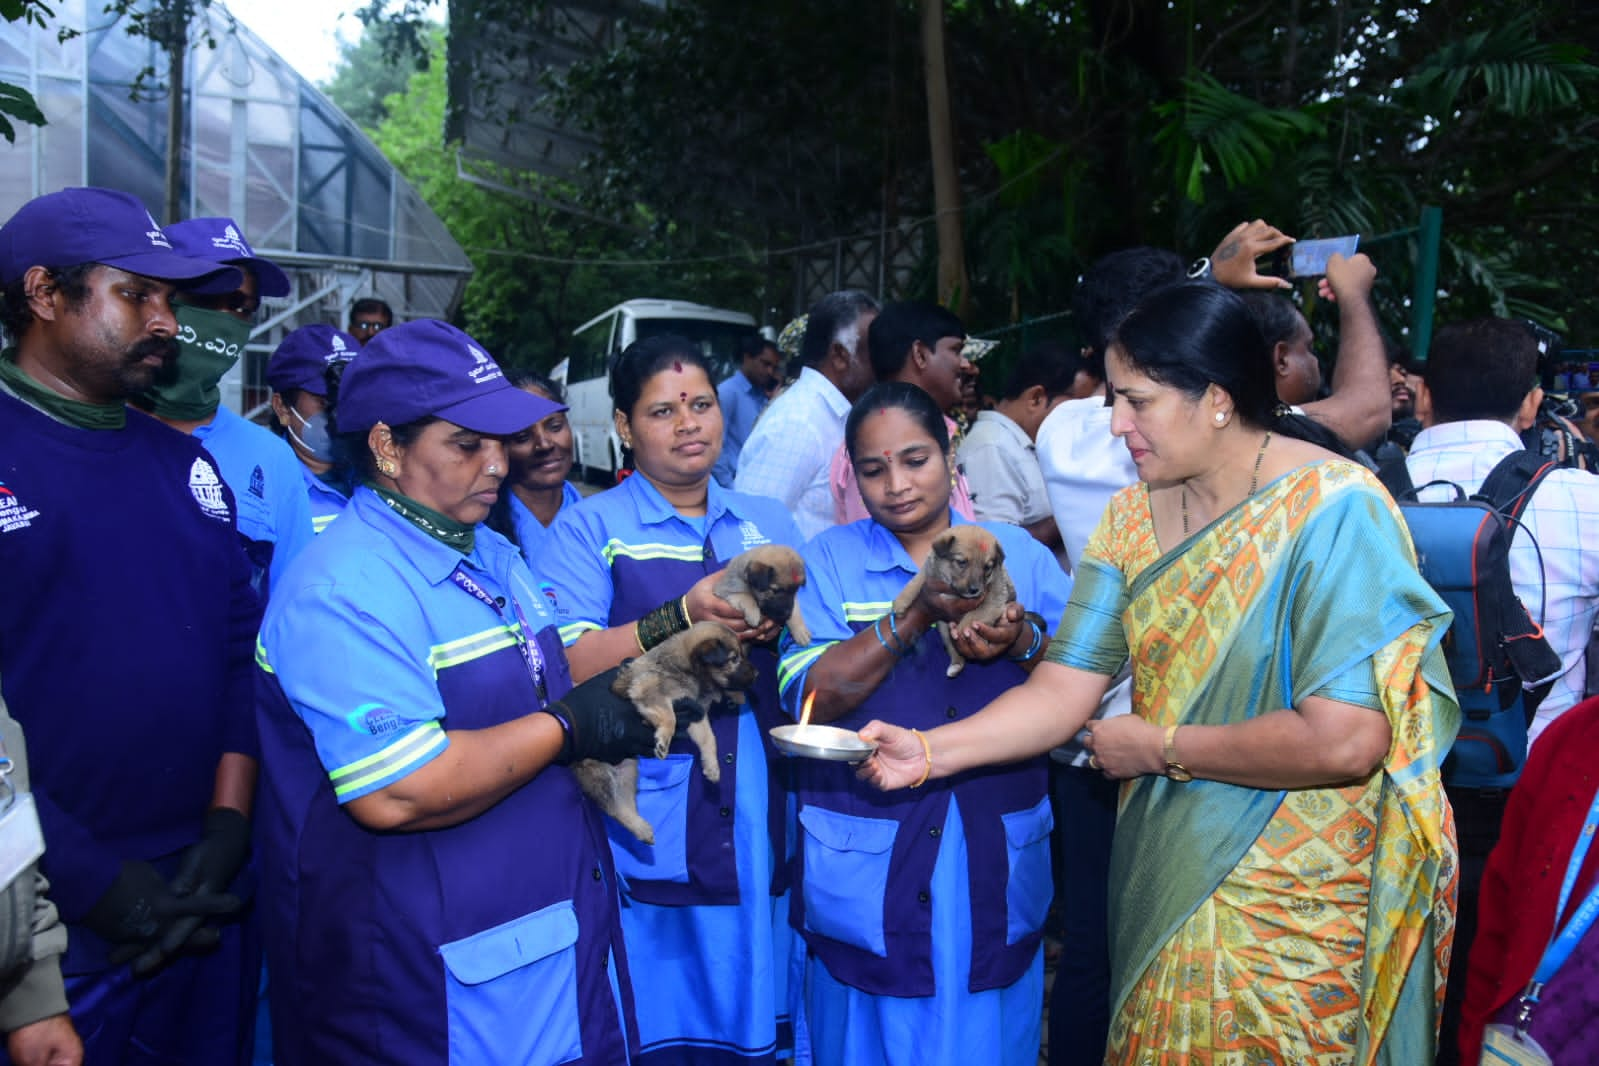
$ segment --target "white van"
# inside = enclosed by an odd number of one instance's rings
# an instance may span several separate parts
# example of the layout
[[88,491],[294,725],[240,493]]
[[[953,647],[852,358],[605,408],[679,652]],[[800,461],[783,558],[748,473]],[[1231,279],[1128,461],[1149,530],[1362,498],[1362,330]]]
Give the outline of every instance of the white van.
[[622,465],[622,447],[614,425],[607,369],[609,358],[638,339],[669,333],[679,335],[697,343],[712,367],[712,384],[718,383],[735,369],[734,354],[738,339],[757,331],[752,315],[689,302],[657,299],[632,299],[611,308],[576,329],[566,359],[555,369],[558,375],[564,367],[563,385],[575,442],[577,468],[585,478],[609,484]]

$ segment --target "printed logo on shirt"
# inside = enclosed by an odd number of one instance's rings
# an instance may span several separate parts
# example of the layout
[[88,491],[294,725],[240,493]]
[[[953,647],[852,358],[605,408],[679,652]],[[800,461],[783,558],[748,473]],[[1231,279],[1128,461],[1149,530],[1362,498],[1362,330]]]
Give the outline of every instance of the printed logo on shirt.
[[483,351],[474,345],[467,345],[468,352],[474,357],[475,363],[468,375],[478,384],[483,384],[503,378],[503,373],[498,365]]
[[0,482],[0,534],[7,533],[30,527],[33,519],[39,517],[40,512],[25,506],[13,491]]
[[256,465],[251,474],[248,492],[258,498],[264,498],[265,491],[264,480],[264,474],[261,466]]
[[739,525],[739,529],[742,550],[746,550],[761,545],[771,543],[770,539],[764,535],[755,523],[744,519]]
[[225,229],[223,235],[211,239],[214,248],[224,251],[230,251],[236,253],[238,257],[253,257],[253,252],[233,225],[228,225]]
[[541,581],[538,586],[540,591],[549,602],[552,611],[559,611],[559,604],[556,589],[550,583]]
[[230,517],[229,509],[224,495],[222,482],[212,466],[204,459],[196,458],[191,467],[189,479],[190,491],[205,514],[221,521],[228,521]]
[[378,703],[366,703],[346,715],[346,722],[353,730],[376,737],[383,737],[400,731],[405,724],[396,712]]

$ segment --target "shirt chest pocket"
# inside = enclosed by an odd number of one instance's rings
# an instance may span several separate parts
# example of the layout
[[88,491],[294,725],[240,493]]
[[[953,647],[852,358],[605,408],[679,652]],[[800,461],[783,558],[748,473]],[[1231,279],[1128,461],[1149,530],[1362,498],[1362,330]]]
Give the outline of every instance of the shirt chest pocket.
[[450,1064],[461,1066],[495,1063],[510,1066],[554,1066],[583,1057],[577,994],[577,962],[578,920],[572,902],[566,900],[439,948],[445,966]]
[[865,818],[807,805],[801,812],[805,914],[805,929],[886,958],[884,927],[885,895],[899,823],[892,819]]

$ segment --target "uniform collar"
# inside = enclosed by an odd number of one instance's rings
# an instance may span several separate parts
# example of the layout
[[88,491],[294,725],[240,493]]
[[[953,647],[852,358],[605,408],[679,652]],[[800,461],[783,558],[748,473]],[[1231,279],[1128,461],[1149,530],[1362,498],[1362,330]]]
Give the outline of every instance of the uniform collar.
[[[874,520],[868,519],[866,523],[868,530],[864,567],[867,572],[882,573],[901,570],[914,575],[919,569],[919,565],[911,560],[908,553],[893,534]],[[961,525],[972,524],[951,507],[950,514],[951,525]]]
[[[636,506],[639,521],[642,526],[657,526],[671,521],[690,522],[688,518],[681,516],[652,483],[642,473],[635,473],[624,481],[622,487],[629,491]],[[740,521],[752,518],[746,500],[739,494],[731,492],[711,478],[707,486],[707,528],[712,527],[725,514],[730,513]]]
[[392,509],[371,489],[363,485],[355,490],[349,505],[363,521],[386,532],[406,558],[429,583],[437,585],[447,581],[457,565],[464,561],[470,566],[495,572],[499,571],[497,555],[514,551],[509,544],[481,523],[476,527],[473,553],[465,556],[425,533]]

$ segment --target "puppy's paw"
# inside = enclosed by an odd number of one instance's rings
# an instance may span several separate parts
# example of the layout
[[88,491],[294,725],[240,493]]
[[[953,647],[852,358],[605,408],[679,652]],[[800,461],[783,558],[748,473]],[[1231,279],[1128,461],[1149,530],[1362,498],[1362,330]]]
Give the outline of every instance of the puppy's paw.
[[702,772],[707,781],[714,783],[718,783],[720,779],[720,770],[719,766],[714,759],[702,759],[701,764]]

